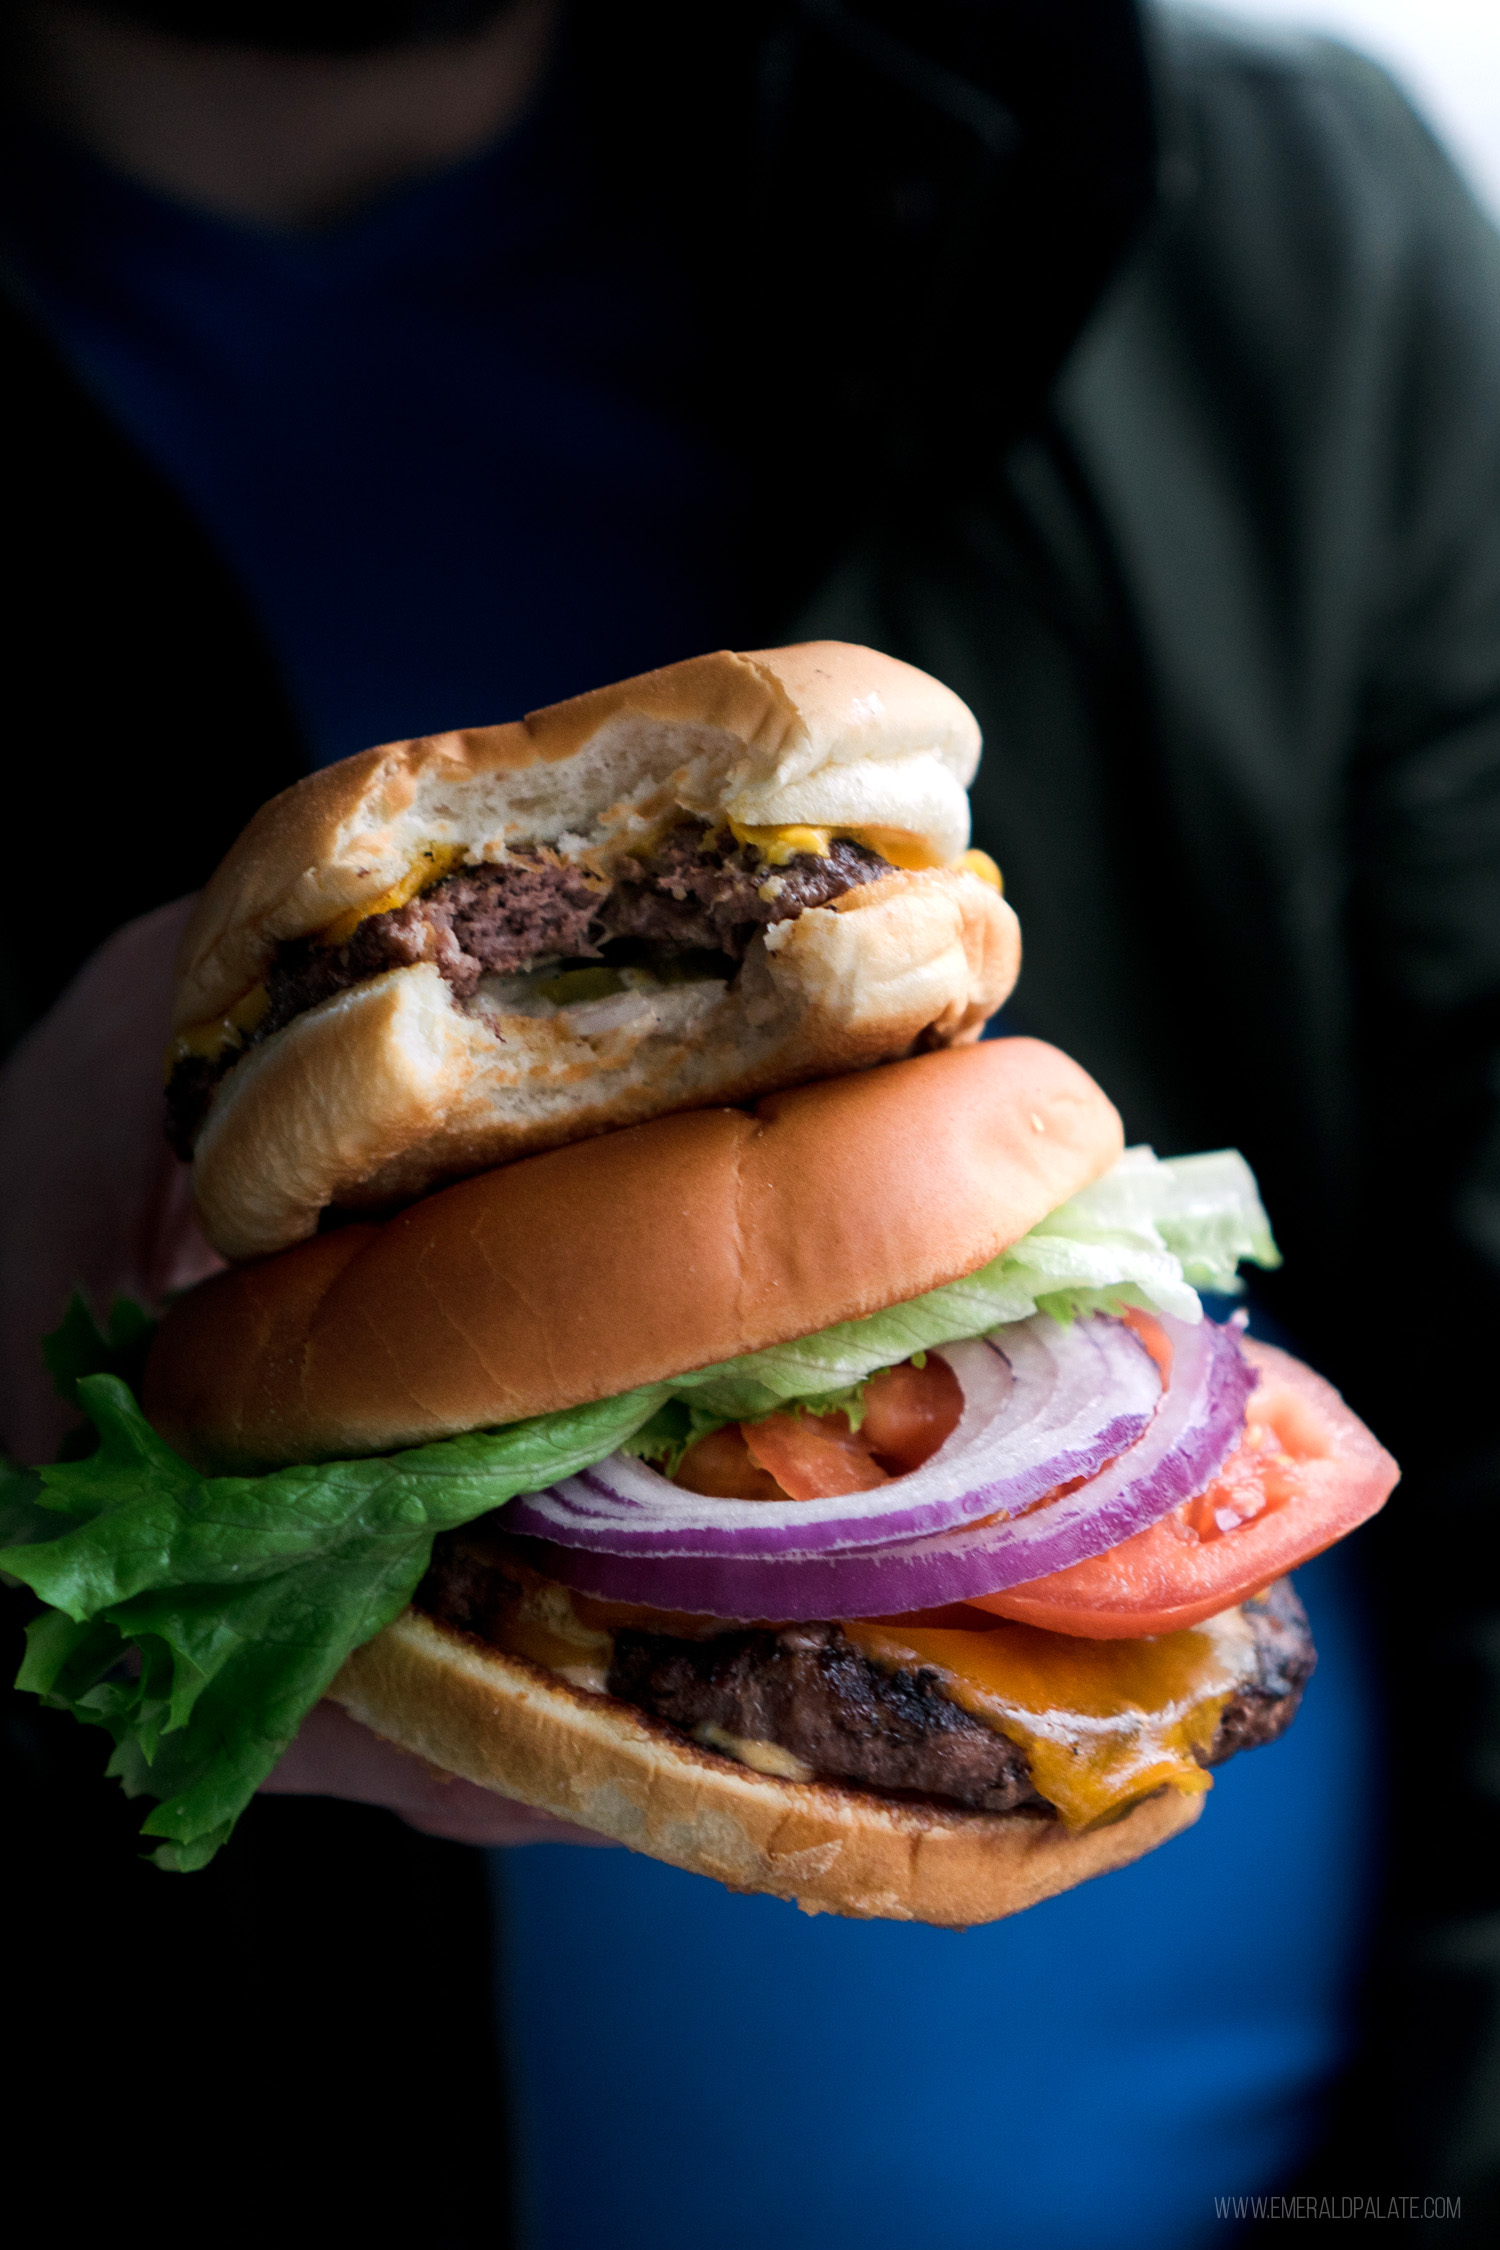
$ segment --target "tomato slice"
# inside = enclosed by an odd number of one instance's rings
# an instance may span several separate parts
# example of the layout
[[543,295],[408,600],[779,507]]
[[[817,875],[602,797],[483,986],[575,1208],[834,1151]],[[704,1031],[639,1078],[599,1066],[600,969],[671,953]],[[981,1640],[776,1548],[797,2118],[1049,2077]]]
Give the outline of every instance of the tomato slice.
[[752,1459],[739,1424],[730,1424],[699,1439],[686,1449],[673,1479],[681,1488],[707,1496],[775,1501],[789,1497],[774,1477]]
[[841,1413],[815,1416],[780,1413],[740,1426],[752,1461],[772,1475],[784,1495],[798,1500],[817,1499],[876,1488],[892,1480],[875,1460],[861,1433],[851,1432],[847,1416]]
[[971,1603],[972,1607],[1066,1634],[1094,1638],[1124,1638],[1177,1631],[1228,1609],[1328,1547],[1379,1510],[1398,1481],[1398,1465],[1325,1380],[1279,1349],[1248,1339],[1243,1347],[1262,1378],[1248,1405],[1245,1437],[1206,1490],[1145,1530],[1098,1556]]
[[857,1437],[892,1475],[910,1473],[926,1462],[957,1426],[963,1410],[963,1390],[950,1364],[937,1353],[929,1353],[920,1369],[910,1361],[880,1370],[869,1379],[864,1392],[864,1414]]
[[930,1353],[920,1369],[909,1361],[874,1373],[864,1390],[865,1413],[856,1432],[843,1411],[820,1415],[777,1413],[747,1424],[732,1424],[696,1442],[685,1453],[674,1480],[686,1489],[709,1495],[764,1500],[825,1498],[875,1488],[922,1465],[957,1426],[963,1407],[962,1387],[947,1360]]

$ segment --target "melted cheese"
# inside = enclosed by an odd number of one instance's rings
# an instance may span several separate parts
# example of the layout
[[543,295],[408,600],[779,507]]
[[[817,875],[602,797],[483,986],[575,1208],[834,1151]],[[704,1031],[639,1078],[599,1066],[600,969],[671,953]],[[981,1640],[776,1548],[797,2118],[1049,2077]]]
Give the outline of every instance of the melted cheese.
[[190,1058],[215,1060],[227,1049],[240,1047],[264,1017],[269,1007],[269,996],[265,983],[258,983],[223,1015],[189,1028],[171,1041],[165,1054],[165,1072],[168,1080],[179,1063]]
[[972,874],[997,892],[1003,895],[1004,885],[1000,868],[989,854],[978,848],[971,848],[963,853],[957,864],[962,871]]
[[[737,842],[755,849],[769,868],[783,866],[799,855],[827,857],[835,838],[846,838],[879,853],[893,866],[915,872],[944,864],[923,838],[905,832],[875,828],[843,828],[785,825],[753,827],[730,820],[728,824]],[[364,905],[351,907],[316,933],[318,944],[331,948],[346,942],[367,918],[398,909],[448,874],[466,857],[464,845],[430,844],[400,880]],[[270,1000],[264,983],[257,984],[226,1014],[190,1027],[173,1039],[164,1058],[167,1078],[188,1057],[215,1061],[229,1048],[239,1048],[265,1014]],[[1003,892],[1001,872],[988,854],[972,848],[955,864]],[[774,875],[760,887],[761,898],[771,902],[782,887]]]
[[736,841],[755,850],[769,867],[785,866],[795,856],[827,857],[835,839],[844,839],[864,845],[896,867],[916,871],[943,865],[941,858],[924,838],[908,832],[874,827],[834,827],[793,825],[749,826],[731,819],[728,824]]
[[737,1736],[711,1723],[703,1723],[692,1731],[695,1740],[767,1776],[791,1781],[806,1782],[815,1778],[814,1770],[790,1751],[771,1741]]
[[365,904],[348,909],[318,932],[318,942],[328,948],[347,942],[365,919],[400,908],[451,871],[464,857],[466,846],[432,844],[424,847],[405,876],[387,890]]
[[[1139,1639],[1085,1641],[956,1607],[908,1618],[845,1621],[843,1631],[869,1659],[891,1670],[930,1670],[950,1700],[1025,1749],[1033,1784],[1071,1829],[1100,1825],[1164,1786],[1192,1795],[1212,1787],[1194,1752],[1209,1750],[1227,1698],[1254,1673],[1254,1639],[1238,1608],[1187,1631]],[[631,1627],[701,1639],[723,1629],[722,1622],[582,1597],[522,1567],[521,1592],[486,1628],[495,1645],[596,1693],[606,1693],[615,1630]],[[778,1743],[738,1736],[707,1722],[694,1729],[694,1739],[764,1774],[796,1782],[815,1778],[814,1769]]]
[[848,1622],[843,1629],[868,1657],[890,1669],[930,1668],[952,1701],[1026,1750],[1033,1784],[1070,1828],[1086,1828],[1107,1820],[1164,1785],[1192,1795],[1212,1785],[1193,1753],[1209,1749],[1227,1698],[1248,1674],[1251,1639],[1238,1610],[1190,1630],[1142,1639],[1084,1640],[1005,1621],[998,1630],[892,1619]]
[[[266,984],[258,983],[224,1015],[187,1028],[170,1042],[165,1059],[167,1077],[186,1058],[217,1060],[227,1049],[240,1047],[263,1018],[270,1004]],[[442,878],[464,857],[464,845],[432,845],[424,847],[413,867],[394,885],[363,906],[351,908],[317,933],[317,942],[330,948],[346,941],[366,918],[398,908]]]
[[560,1585],[527,1572],[519,1599],[509,1604],[491,1629],[493,1644],[561,1676],[578,1689],[603,1695],[613,1652],[613,1633],[590,1623],[580,1616],[569,1591]]

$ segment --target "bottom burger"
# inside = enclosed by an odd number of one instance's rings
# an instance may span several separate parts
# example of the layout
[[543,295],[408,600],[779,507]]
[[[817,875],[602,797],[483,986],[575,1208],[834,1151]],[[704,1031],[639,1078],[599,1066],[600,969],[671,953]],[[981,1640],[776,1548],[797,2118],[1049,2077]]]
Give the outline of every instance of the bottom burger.
[[1020,1038],[926,1057],[729,1110],[666,1119],[525,1161],[440,1192],[383,1225],[355,1224],[210,1282],[173,1307],[150,1354],[141,1414],[109,1377],[79,1386],[105,1435],[95,1460],[49,1471],[49,1503],[89,1519],[62,1539],[6,1557],[60,1612],[36,1637],[29,1683],[116,1733],[118,1771],[164,1800],[146,1824],[175,1866],[202,1864],[318,1694],[439,1767],[688,1868],[822,1910],[963,1925],[993,1919],[1139,1856],[1195,1820],[1217,1763],[1277,1736],[1292,1719],[1315,1657],[1288,1572],[1378,1509],[1396,1466],[1327,1384],[1293,1359],[1204,1317],[1196,1289],[1232,1287],[1240,1258],[1277,1259],[1248,1168],[1232,1153],[1163,1162],[1123,1147],[1118,1116],[1089,1078],[1057,1051]]
[[769,1891],[816,1910],[966,1926],[998,1918],[1139,1856],[1197,1819],[1212,1766],[1283,1732],[1316,1661],[1304,1611],[1286,1579],[1200,1629],[1134,1641],[1082,1642],[954,1609],[885,1620],[746,1628],[577,1598],[518,1559],[519,1544],[489,1529],[449,1540],[410,1613],[351,1661],[333,1692],[362,1721],[452,1771],[738,1888]]

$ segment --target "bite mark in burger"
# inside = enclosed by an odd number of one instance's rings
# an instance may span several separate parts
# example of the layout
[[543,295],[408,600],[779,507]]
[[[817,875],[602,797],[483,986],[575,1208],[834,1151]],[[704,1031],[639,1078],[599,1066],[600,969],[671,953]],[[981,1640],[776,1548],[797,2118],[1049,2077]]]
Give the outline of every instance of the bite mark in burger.
[[1378,1509],[1396,1466],[1327,1384],[1286,1355],[1204,1319],[1194,1286],[1231,1286],[1239,1259],[1276,1260],[1249,1171],[1232,1152],[1165,1163],[1123,1147],[1119,1118],[1089,1078],[1053,1048],[1017,1039],[935,1053],[724,1110],[673,1116],[536,1156],[445,1189],[383,1224],[354,1224],[208,1282],[170,1310],[148,1362],[145,1411],[101,1375],[81,1386],[105,1438],[99,1455],[45,1473],[74,1530],[4,1558],[53,1604],[31,1656],[30,1684],[114,1732],[122,1771],[163,1800],[145,1824],[173,1866],[202,1864],[319,1694],[442,1768],[692,1869],[821,1910],[967,1924],[1005,1914],[1147,1851],[1198,1817],[1213,1766],[1286,1726],[1314,1661],[1287,1572]]
[[968,849],[967,787],[979,757],[978,727],[958,697],[925,675],[875,651],[820,642],[776,651],[700,657],[503,725],[390,744],[311,775],[261,810],[209,883],[183,942],[168,1063],[169,1134],[192,1164],[200,1218],[213,1245],[229,1258],[266,1254],[314,1233],[327,1211],[380,1211],[483,1167],[676,1109],[749,1100],[772,1089],[975,1038],[1017,977],[1020,935],[992,863]]

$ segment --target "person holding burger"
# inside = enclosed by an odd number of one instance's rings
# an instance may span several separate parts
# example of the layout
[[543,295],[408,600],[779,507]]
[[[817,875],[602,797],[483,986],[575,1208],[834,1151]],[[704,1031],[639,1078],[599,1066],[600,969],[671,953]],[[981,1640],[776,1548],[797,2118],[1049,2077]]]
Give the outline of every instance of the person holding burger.
[[[1336,50],[1267,40],[1110,0],[1058,9],[880,7],[344,9],[138,5],[15,9],[4,223],[25,582],[9,676],[22,759],[10,988],[21,1045],[6,1077],[6,1343],[12,1448],[41,1458],[54,1425],[29,1366],[73,1281],[160,1298],[210,1266],[175,1168],[154,1154],[159,1089],[133,1059],[156,1046],[179,910],[256,805],[302,766],[432,727],[500,719],[696,650],[838,636],[921,663],[973,706],[990,745],[974,796],[977,841],[1001,860],[1029,945],[1018,1018],[1080,1059],[1162,1150],[1245,1145],[1289,1255],[1268,1301],[1402,1455],[1409,1486],[1389,1539],[1385,1628],[1408,1688],[1381,1709],[1403,1793],[1371,2025],[1413,2007],[1418,2070],[1389,2113],[1361,2093],[1351,2108],[1394,2191],[1494,2176],[1461,2028],[1481,2018],[1486,1634],[1484,1357],[1495,1305],[1488,1231],[1496,749],[1493,239],[1428,138],[1377,74]],[[737,2076],[823,2119],[796,2200],[870,2232],[901,2181],[929,2236],[940,2155],[952,2231],[1058,2205],[1075,2239],[1109,2240],[1104,2214],[1148,2188],[1154,2241],[1195,2239],[1209,2191],[1173,2157],[1184,2133],[1234,2178],[1270,2184],[1306,2153],[1308,2106],[1345,2050],[1344,1981],[1359,1961],[1373,1704],[1338,1658],[1342,1597],[1321,1632],[1330,1734],[1293,1731],[1317,1762],[1241,1835],[1227,1817],[1092,1891],[998,1930],[958,1968],[873,1925],[882,1953],[763,1923],[744,1902],[642,1889],[644,1862],[598,1855],[507,1878],[513,2003],[553,2028],[530,2052],[537,2090],[607,1975],[624,2053],[672,2029],[676,2084],[702,2080],[697,2130],[673,2144],[689,2202],[725,2112],[677,2002],[741,1948],[740,2063],[756,1985],[946,2060],[947,2104],[920,2095],[890,2169],[835,2075],[777,2041]],[[281,1782],[391,1805],[478,1841],[538,1833],[526,1817],[430,1777],[330,1714],[287,1760]],[[974,2119],[1023,2100],[1022,2069],[1086,2089],[1095,2158],[1000,2181]],[[528,2122],[567,2204],[539,2204],[542,2231],[632,2191],[622,2135]],[[989,2012],[1059,1988],[1070,1959],[1086,1968],[1087,2018],[1034,2006],[1026,2055],[976,2034],[954,2069],[962,1984]],[[1268,2033],[1247,2079],[1201,2079],[1210,1994],[1252,1990]],[[1129,2039],[1168,1972],[1156,1938],[1194,1990],[1146,2074]],[[773,2105],[735,2128],[785,2152],[797,2118]],[[1222,1858],[1173,1891],[1172,1860],[1217,1835]],[[1115,2137],[1102,2120],[1141,2083],[1150,2091]]]

